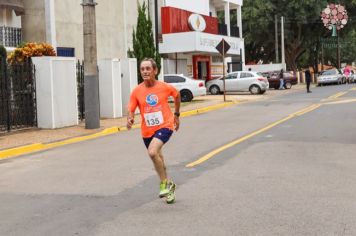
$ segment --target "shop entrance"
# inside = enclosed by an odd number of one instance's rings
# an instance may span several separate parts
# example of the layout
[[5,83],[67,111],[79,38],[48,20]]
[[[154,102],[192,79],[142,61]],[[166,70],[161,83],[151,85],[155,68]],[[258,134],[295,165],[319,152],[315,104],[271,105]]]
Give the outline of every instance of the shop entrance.
[[197,56],[193,56],[193,75],[194,79],[210,80],[211,78],[211,60],[210,56],[205,56],[195,55]]

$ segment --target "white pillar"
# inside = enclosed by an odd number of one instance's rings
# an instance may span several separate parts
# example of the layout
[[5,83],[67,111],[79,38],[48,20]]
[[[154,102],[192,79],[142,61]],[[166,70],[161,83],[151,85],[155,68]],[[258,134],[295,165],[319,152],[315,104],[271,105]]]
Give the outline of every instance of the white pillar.
[[67,57],[32,57],[32,61],[36,67],[36,88],[37,112],[38,128],[43,128],[52,129],[65,127],[69,126],[78,125],[77,89],[76,72],[76,62],[75,58]]
[[137,62],[136,58],[131,58],[127,59],[124,59],[120,60],[121,64],[122,82],[122,100],[123,108],[122,106],[123,111],[123,115],[126,115],[128,110],[127,111],[127,106],[129,102],[131,93],[138,83],[137,78]]
[[57,45],[56,36],[55,14],[55,5],[54,0],[45,0],[45,13],[46,33],[46,42],[52,45],[55,50],[56,50]]
[[230,4],[229,2],[225,2],[225,22],[227,26],[227,36],[231,36],[230,31]]
[[122,83],[120,61],[115,58],[113,59],[104,59],[98,61],[99,73],[99,84],[100,106],[100,116],[103,118],[115,118],[123,116],[122,107]]

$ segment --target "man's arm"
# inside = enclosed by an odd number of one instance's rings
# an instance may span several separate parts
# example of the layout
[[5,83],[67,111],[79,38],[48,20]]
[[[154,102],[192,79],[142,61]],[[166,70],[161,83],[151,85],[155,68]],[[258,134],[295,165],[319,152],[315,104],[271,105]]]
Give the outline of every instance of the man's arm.
[[180,111],[181,97],[179,92],[178,95],[175,97],[174,98],[175,110],[174,115],[175,113],[174,118],[174,120],[175,130],[178,131],[180,123],[179,119],[180,113]]

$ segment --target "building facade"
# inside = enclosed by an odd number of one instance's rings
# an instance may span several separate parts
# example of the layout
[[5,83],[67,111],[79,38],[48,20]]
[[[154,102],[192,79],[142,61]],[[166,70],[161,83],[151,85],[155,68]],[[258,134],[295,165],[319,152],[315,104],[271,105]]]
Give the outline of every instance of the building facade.
[[[22,40],[28,42],[45,42],[49,43],[56,49],[59,56],[74,56],[79,59],[83,59],[83,13],[82,0],[27,0],[19,1],[23,8],[23,11],[20,17],[20,27],[22,27]],[[111,58],[127,58],[127,52],[132,46],[132,33],[137,21],[137,1],[127,0],[96,0],[96,19],[98,59]],[[144,0],[139,0],[140,4]]]
[[2,45],[9,51],[13,50],[17,46],[21,43],[22,39],[21,22],[21,16],[24,12],[23,2],[19,0],[0,0],[0,45]]
[[[159,14],[160,24],[158,25],[159,39],[159,50],[165,59],[165,73],[182,73],[197,79],[208,80],[223,74],[223,61],[222,56],[217,51],[216,46],[224,39],[231,47],[228,51],[224,62],[229,70],[242,70],[244,67],[244,40],[242,36],[242,31],[241,8],[243,4],[242,0],[167,0],[163,1],[159,1]],[[234,23],[230,14],[235,11],[237,17]],[[217,15],[220,14],[220,19]]]

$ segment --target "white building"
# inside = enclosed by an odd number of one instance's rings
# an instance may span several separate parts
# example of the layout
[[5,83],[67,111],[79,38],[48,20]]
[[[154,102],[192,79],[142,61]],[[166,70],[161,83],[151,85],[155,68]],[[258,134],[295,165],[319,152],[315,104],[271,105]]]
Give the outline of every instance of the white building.
[[[74,56],[83,60],[83,13],[82,0],[0,0],[0,42],[6,40],[2,44],[8,47],[16,47],[21,41],[30,42],[45,42],[49,43],[56,49],[59,56]],[[132,33],[137,21],[137,1],[127,0],[95,0],[98,4],[96,7],[96,17],[97,37],[98,59],[111,58],[127,58],[127,53],[128,49],[132,48]],[[140,4],[144,0],[139,0]]]
[[[219,42],[223,39],[229,43],[231,47],[227,54],[225,62],[231,69],[236,70],[244,68],[244,40],[242,36],[242,31],[241,8],[243,4],[242,0],[166,0],[160,2],[159,20],[160,22],[158,26],[160,44],[159,45],[159,52],[166,58],[165,63],[165,73],[182,73],[197,79],[201,79],[208,80],[223,73],[222,58],[216,49]],[[236,22],[231,22],[230,11],[237,11],[237,17]],[[219,22],[217,15],[220,11],[224,13],[224,22]]]
[[13,50],[17,46],[21,43],[22,39],[21,28],[21,17],[24,13],[24,6],[22,0],[0,0],[0,45],[2,45],[9,51]]

